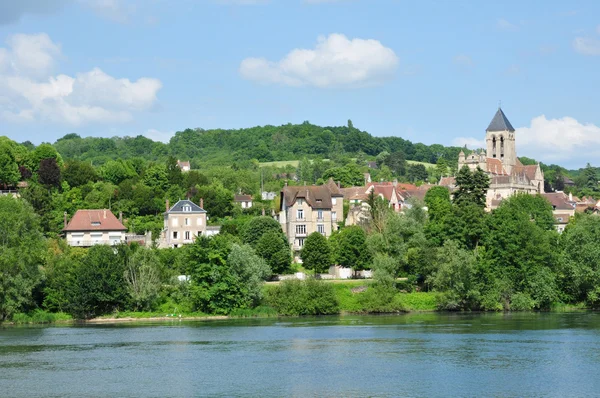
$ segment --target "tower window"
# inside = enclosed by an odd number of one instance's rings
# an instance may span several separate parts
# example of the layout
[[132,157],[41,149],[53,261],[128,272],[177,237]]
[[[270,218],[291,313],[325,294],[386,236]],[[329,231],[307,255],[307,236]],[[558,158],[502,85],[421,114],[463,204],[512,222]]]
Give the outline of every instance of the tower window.
[[500,157],[503,158],[504,158],[504,139],[502,136],[500,139]]
[[493,158],[496,158],[496,138],[497,137],[493,136],[492,141],[492,154]]

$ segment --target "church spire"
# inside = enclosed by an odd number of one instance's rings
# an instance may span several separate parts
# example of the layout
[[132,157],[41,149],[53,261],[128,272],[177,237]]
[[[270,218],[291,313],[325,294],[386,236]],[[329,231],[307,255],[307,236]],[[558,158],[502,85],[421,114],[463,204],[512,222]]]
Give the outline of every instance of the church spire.
[[515,130],[500,107],[499,107],[494,117],[486,130],[486,131],[490,132],[494,132],[505,131],[514,132]]

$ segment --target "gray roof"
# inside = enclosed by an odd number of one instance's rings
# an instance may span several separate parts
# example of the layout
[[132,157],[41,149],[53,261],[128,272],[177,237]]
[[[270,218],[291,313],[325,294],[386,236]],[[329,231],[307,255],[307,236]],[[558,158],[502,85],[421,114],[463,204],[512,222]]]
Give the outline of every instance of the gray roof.
[[[206,211],[199,206],[193,202],[189,200],[179,200],[176,204],[171,207],[167,213],[202,213],[206,213]],[[191,206],[191,211],[185,212],[183,208],[186,204],[187,205]]]
[[488,127],[486,131],[496,132],[497,131],[507,131],[514,132],[515,130],[500,107],[498,110],[495,115]]

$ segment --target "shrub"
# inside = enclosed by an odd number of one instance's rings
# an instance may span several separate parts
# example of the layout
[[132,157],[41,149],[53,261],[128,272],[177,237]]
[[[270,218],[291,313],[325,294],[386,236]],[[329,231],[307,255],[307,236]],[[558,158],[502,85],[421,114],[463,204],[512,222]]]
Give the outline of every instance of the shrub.
[[266,303],[276,309],[279,314],[284,315],[317,315],[334,314],[339,312],[339,304],[335,294],[334,288],[329,284],[311,278],[305,281],[297,280],[291,280],[285,281],[271,289],[267,290],[266,299]]

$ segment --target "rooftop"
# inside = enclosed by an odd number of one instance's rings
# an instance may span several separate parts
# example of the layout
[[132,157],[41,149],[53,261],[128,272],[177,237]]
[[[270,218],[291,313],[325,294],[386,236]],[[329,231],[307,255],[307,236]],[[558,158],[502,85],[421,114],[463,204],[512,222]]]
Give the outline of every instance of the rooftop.
[[115,216],[109,209],[95,209],[93,210],[77,210],[67,225],[63,230],[64,232],[85,231],[126,231],[127,229]]
[[514,132],[515,130],[500,107],[499,107],[494,117],[486,130],[486,131],[490,132],[494,132],[507,131]]

